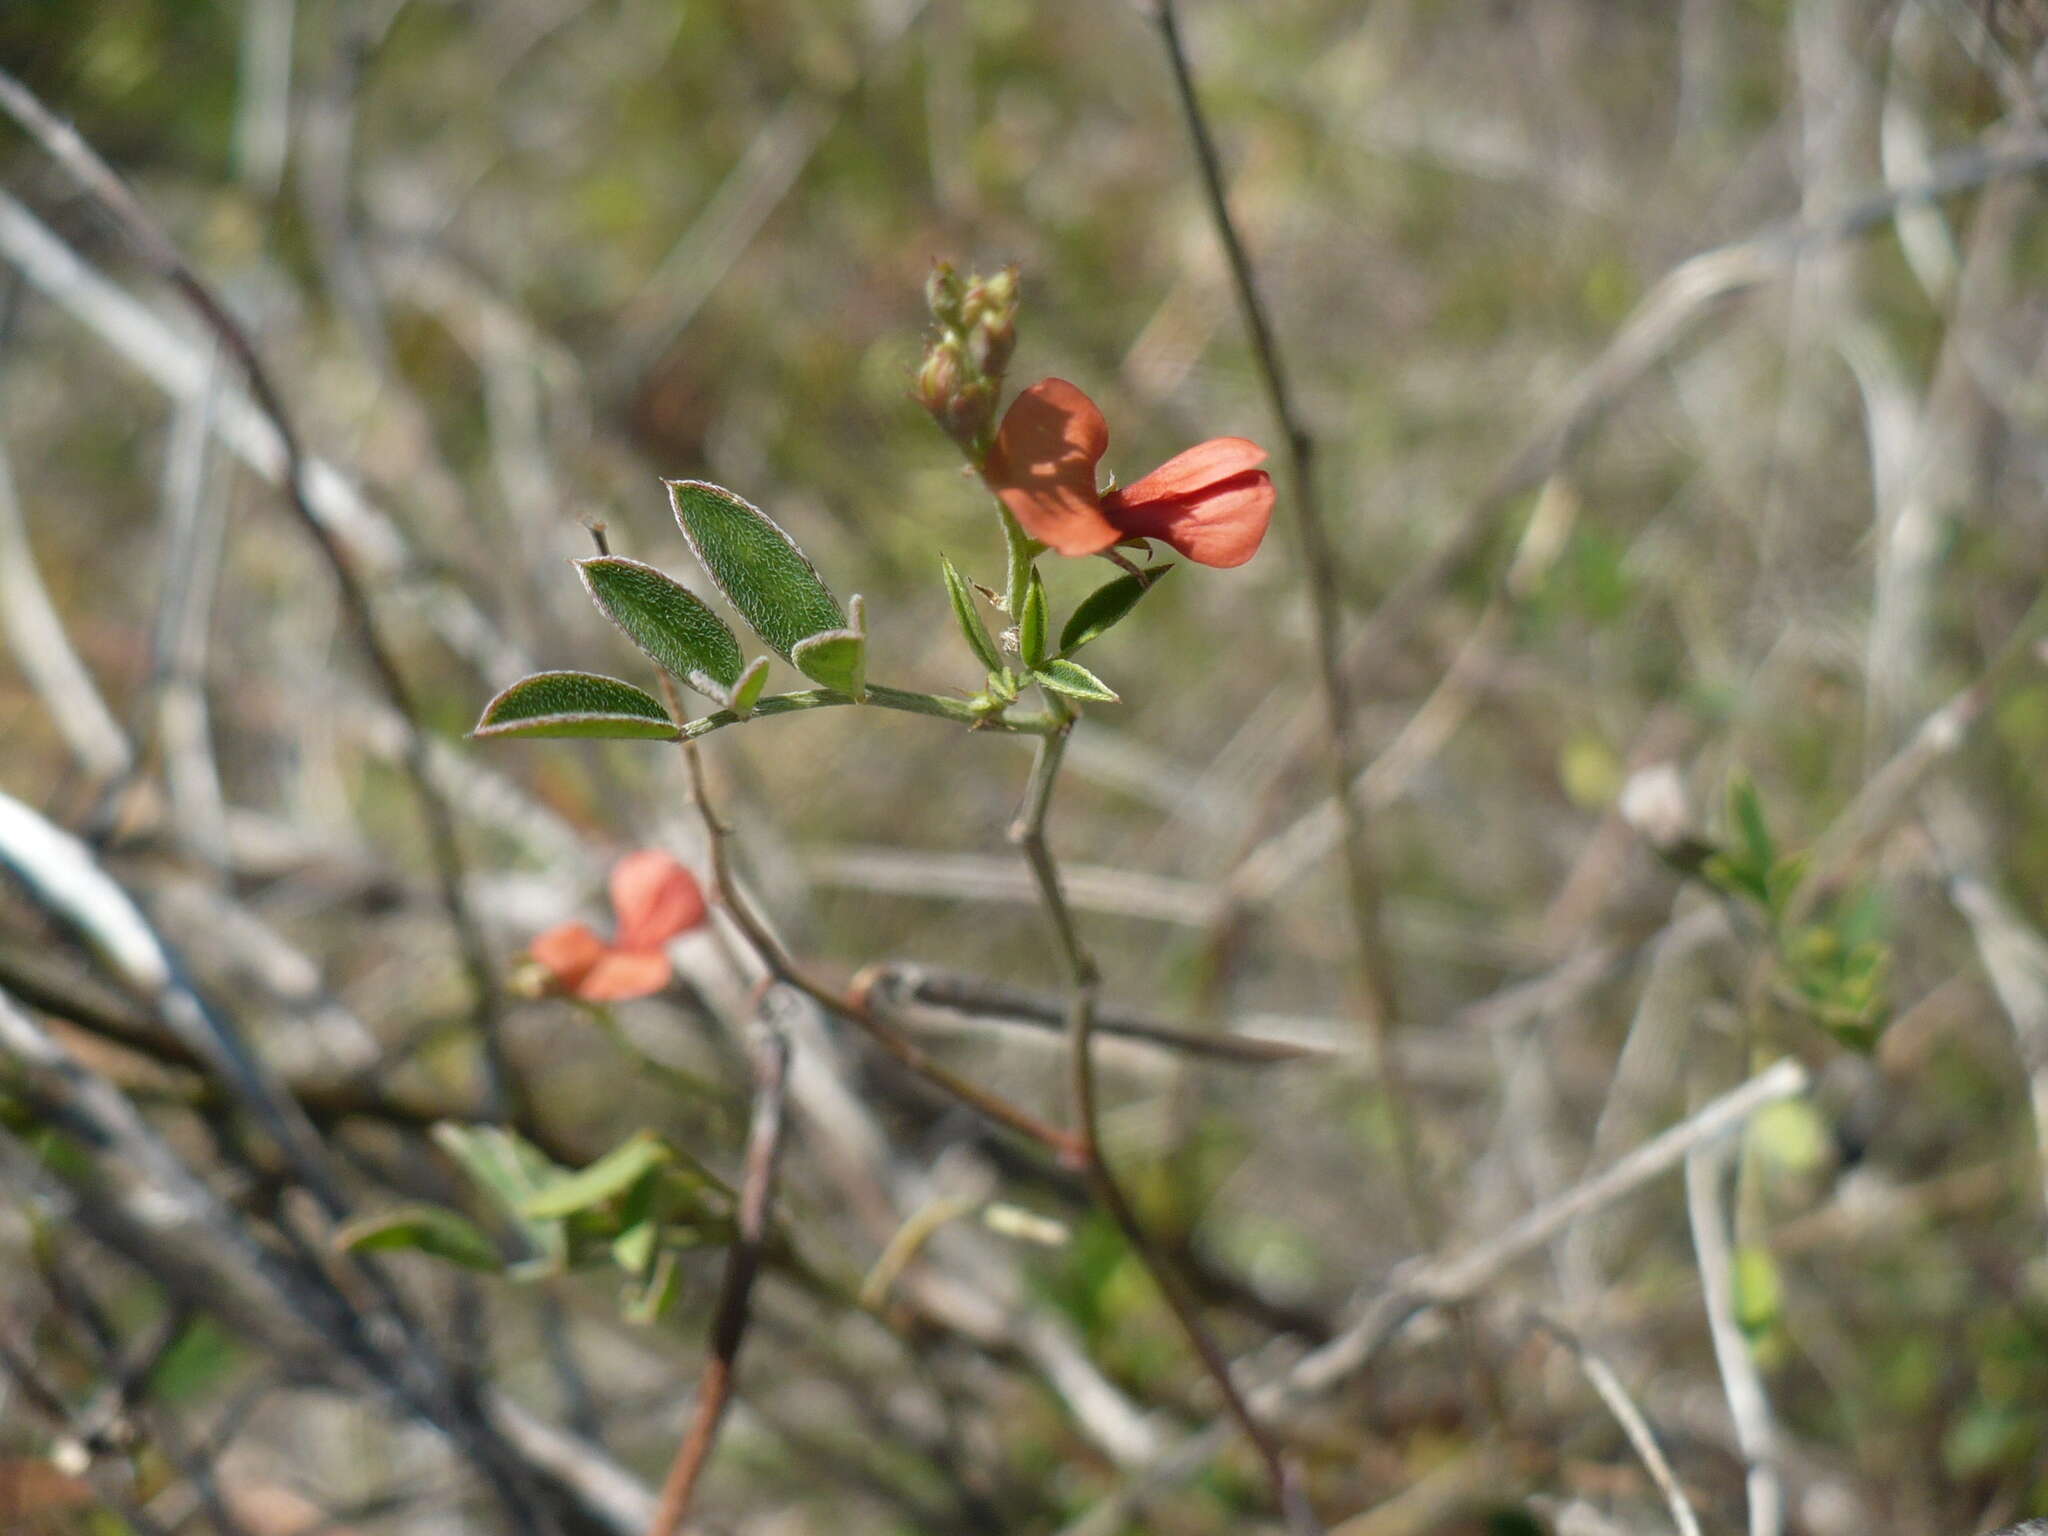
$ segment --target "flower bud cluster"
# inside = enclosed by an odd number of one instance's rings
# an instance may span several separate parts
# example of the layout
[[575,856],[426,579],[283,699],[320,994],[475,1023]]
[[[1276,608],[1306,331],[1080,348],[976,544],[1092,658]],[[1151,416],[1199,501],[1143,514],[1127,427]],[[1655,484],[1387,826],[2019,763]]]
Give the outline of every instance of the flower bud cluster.
[[924,289],[937,332],[929,342],[916,379],[916,398],[971,460],[979,465],[991,442],[995,408],[1004,374],[1015,347],[1015,322],[1019,293],[1016,267],[1007,267],[989,276],[971,275],[963,279],[950,264],[936,261]]

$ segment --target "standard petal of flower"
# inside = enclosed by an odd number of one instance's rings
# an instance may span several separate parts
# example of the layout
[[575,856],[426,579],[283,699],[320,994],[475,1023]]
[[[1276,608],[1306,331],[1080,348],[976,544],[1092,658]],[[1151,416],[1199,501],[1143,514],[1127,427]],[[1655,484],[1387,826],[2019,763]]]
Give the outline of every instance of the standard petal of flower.
[[1222,569],[1242,565],[1256,553],[1270,523],[1276,496],[1271,477],[1255,469],[1177,496],[1151,496],[1133,503],[1124,492],[1104,499],[1104,511],[1126,535],[1158,538],[1194,562]]
[[661,950],[632,950],[612,949],[607,951],[573,990],[576,996],[591,1002],[616,1002],[645,997],[661,991],[670,982],[674,968]]
[[707,906],[696,878],[678,860],[660,850],[641,850],[622,857],[611,871],[610,888],[617,919],[617,950],[652,950],[704,920]]
[[1142,506],[1154,501],[1186,497],[1258,468],[1269,455],[1256,443],[1238,436],[1210,439],[1189,448],[1105,500],[1105,505]]
[[1098,408],[1079,388],[1064,380],[1049,377],[1021,393],[1006,412],[983,469],[986,482],[1028,535],[1063,555],[1090,555],[1117,543],[1118,531],[1103,515],[1096,493],[1096,468],[1108,445],[1107,425]]
[[594,931],[581,922],[568,922],[547,930],[535,938],[529,947],[529,955],[536,964],[548,973],[555,987],[564,991],[574,991],[604,955],[607,947]]

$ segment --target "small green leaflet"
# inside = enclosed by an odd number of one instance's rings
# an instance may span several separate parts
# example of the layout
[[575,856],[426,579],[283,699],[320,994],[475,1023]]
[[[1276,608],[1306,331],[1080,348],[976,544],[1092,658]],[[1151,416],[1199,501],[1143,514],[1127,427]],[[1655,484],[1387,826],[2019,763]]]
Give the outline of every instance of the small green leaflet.
[[756,657],[743,671],[723,702],[736,714],[745,719],[750,717],[764,690],[768,678],[769,664],[766,657]]
[[1048,600],[1042,580],[1035,569],[1030,574],[1019,624],[1019,643],[1021,656],[1027,667],[1035,667],[1046,659],[1046,645],[1049,616]]
[[565,737],[673,740],[678,731],[663,703],[632,685],[601,675],[571,671],[534,673],[510,686],[489,702],[471,736],[478,738],[558,738]]
[[504,1266],[497,1248],[485,1234],[461,1214],[445,1208],[422,1204],[406,1206],[358,1218],[336,1229],[331,1240],[337,1250],[351,1252],[415,1250],[477,1270],[496,1272]]
[[1095,590],[1076,607],[1062,631],[1059,650],[1060,656],[1069,656],[1105,633],[1128,616],[1145,593],[1175,566],[1164,565],[1142,572],[1126,574]]
[[673,678],[699,686],[693,679],[701,673],[719,685],[710,695],[722,703],[741,675],[745,659],[732,632],[700,599],[655,567],[622,557],[601,556],[573,562],[595,604],[635,646]]
[[678,524],[703,568],[733,606],[764,641],[787,660],[799,643],[822,632],[847,628],[847,617],[813,566],[789,535],[764,513],[730,491],[702,481],[668,481],[668,486]]
[[987,670],[992,674],[1002,671],[1002,660],[994,642],[975,605],[972,590],[943,553],[941,557],[943,575],[956,620],[966,641]]
[[1040,684],[1056,692],[1082,699],[1101,702],[1116,702],[1120,697],[1091,672],[1071,660],[1055,658],[1034,669],[1032,675]]
[[850,602],[851,618],[847,627],[815,634],[797,643],[792,652],[792,661],[805,675],[823,686],[848,695],[858,701],[865,699],[865,614],[863,599],[856,594]]

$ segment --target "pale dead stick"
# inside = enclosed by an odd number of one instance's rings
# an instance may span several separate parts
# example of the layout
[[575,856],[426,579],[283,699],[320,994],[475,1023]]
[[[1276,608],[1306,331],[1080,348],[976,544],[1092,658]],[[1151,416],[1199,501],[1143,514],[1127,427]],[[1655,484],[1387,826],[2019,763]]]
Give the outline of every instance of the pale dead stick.
[[[1306,1356],[1282,1376],[1248,1393],[1254,1411],[1269,1416],[1303,1400],[1330,1392],[1365,1368],[1408,1321],[1427,1309],[1474,1298],[1504,1270],[1543,1247],[1584,1216],[1630,1194],[1681,1164],[1692,1151],[1730,1133],[1764,1106],[1805,1093],[1811,1079],[1803,1065],[1789,1057],[1778,1062],[1561,1195],[1533,1209],[1494,1238],[1458,1254],[1406,1264],[1342,1334]],[[1194,1474],[1214,1456],[1227,1439],[1228,1427],[1214,1423],[1183,1440],[1062,1532],[1060,1536],[1111,1536],[1139,1497]]]

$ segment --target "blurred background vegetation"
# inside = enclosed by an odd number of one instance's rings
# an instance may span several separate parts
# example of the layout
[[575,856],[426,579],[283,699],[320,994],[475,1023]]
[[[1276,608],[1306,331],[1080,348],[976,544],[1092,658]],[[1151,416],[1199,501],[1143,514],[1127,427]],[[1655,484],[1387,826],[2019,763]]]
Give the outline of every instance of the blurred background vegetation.
[[[1483,1238],[1780,1055],[1805,1062],[1816,1089],[1750,1123],[1735,1187],[1736,1307],[1771,1406],[1791,1531],[1966,1535],[2047,1505],[2048,688],[2037,604],[2048,569],[2048,221],[2041,196],[2048,12],[2025,0],[1732,0],[1188,4],[1182,18],[1244,231],[1310,428],[1340,570],[1371,821],[1426,1168],[1456,1248]],[[361,493],[342,534],[434,737],[499,972],[542,926],[598,908],[609,859],[631,846],[703,851],[674,755],[659,746],[463,742],[484,699],[536,666],[640,674],[567,569],[601,520],[615,549],[695,582],[658,477],[713,479],[767,508],[869,612],[876,679],[963,694],[980,680],[950,621],[936,554],[997,585],[1002,549],[984,500],[909,394],[932,259],[1023,271],[1017,383],[1065,376],[1103,404],[1123,480],[1212,434],[1279,442],[1144,8],[1066,0],[499,0],[6,0],[0,62],[114,164],[257,341],[308,447]],[[313,545],[224,438],[240,378],[77,185],[12,125],[0,130],[0,791],[80,836],[316,1115],[360,1211],[427,1199],[504,1233],[504,1215],[392,1103],[462,1116],[480,1089],[468,993],[400,766],[402,743]],[[1272,539],[1244,570],[1182,570],[1090,656],[1124,701],[1087,712],[1053,825],[1114,1008],[1314,1044],[1324,1059],[1256,1070],[1114,1056],[1110,1147],[1203,1290],[1230,1353],[1274,1370],[1339,1329],[1411,1253],[1383,1095],[1360,1038],[1298,552],[1286,485]],[[1100,1506],[1150,1454],[1217,1410],[1142,1272],[1072,1188],[836,1036],[829,1063],[883,1128],[899,1217],[959,1183],[1067,1225],[1052,1245],[963,1230],[927,1266],[1001,1315],[982,1338],[926,1309],[885,1328],[782,1277],[767,1279],[736,1417],[699,1502],[707,1532],[1059,1530]],[[95,1233],[91,1136],[0,1073],[0,1526],[39,1531],[508,1529],[487,1481],[376,1395],[317,1380]],[[1628,1384],[1710,1531],[1744,1525],[1746,1489],[1677,1176],[1636,1191],[1505,1276],[1455,1329],[1411,1328],[1364,1377],[1283,1421],[1320,1511],[1342,1532],[1663,1529],[1671,1516],[1600,1400],[1528,1309],[1570,1325]],[[721,732],[707,747],[761,905],[821,975],[902,959],[1056,993],[1060,975],[1007,826],[1027,765],[1022,746],[906,716],[840,709]],[[409,1254],[394,1269],[456,1358],[656,1483],[700,1364],[714,1240],[659,1323],[621,1319],[617,1272],[473,1280]],[[562,1161],[588,1159],[646,1126],[731,1175],[747,1094],[730,946],[695,936],[673,992],[618,1011],[623,1043],[562,1002],[507,1001],[510,1054]],[[26,879],[0,892],[0,986],[127,1095],[272,1246],[324,1242],[296,1187],[175,1053],[109,1045],[85,1005],[143,1006]],[[1230,1447],[1101,1530],[1253,1530],[1274,1518],[1250,1457]],[[817,1262],[856,1283],[878,1254],[799,1128],[781,1204]],[[1060,1060],[1033,1032],[985,1025],[943,1037],[959,1068],[1057,1114]],[[1028,1337],[1067,1336],[1143,1432],[1117,1447]],[[1048,574],[1068,604],[1099,576],[1068,561]],[[1663,803],[1701,844],[1690,852],[1642,809]]]

